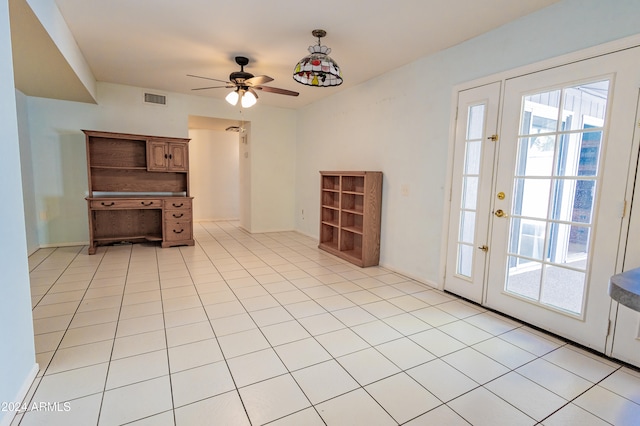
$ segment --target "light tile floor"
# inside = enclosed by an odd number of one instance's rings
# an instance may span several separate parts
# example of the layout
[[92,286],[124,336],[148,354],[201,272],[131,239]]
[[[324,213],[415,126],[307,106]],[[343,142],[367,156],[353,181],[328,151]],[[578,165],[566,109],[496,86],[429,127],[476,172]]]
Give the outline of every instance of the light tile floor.
[[640,425],[640,373],[380,267],[361,269],[318,250],[313,239],[291,232],[250,235],[231,222],[206,222],[195,225],[196,246],[167,249],[138,244],[102,248],[93,256],[86,255],[86,247],[43,249],[30,256],[36,353],[40,371],[27,397],[27,405],[45,408],[18,414],[12,425],[258,425],[262,424],[285,425],[571,425]]

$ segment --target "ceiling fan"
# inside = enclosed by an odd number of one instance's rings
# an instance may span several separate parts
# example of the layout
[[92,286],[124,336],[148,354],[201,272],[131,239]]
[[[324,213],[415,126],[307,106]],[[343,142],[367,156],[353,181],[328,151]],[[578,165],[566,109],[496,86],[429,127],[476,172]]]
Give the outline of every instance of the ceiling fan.
[[242,56],[235,56],[235,62],[241,67],[241,71],[232,72],[229,76],[229,81],[220,80],[218,79],[187,74],[187,76],[215,81],[223,83],[225,85],[210,86],[191,89],[194,90],[203,90],[219,88],[233,88],[234,90],[227,95],[225,99],[232,105],[236,105],[240,98],[243,107],[247,108],[254,105],[258,97],[256,90],[291,96],[299,96],[298,92],[262,85],[273,81],[273,78],[265,75],[257,76],[244,71],[244,67],[249,63],[249,59]]

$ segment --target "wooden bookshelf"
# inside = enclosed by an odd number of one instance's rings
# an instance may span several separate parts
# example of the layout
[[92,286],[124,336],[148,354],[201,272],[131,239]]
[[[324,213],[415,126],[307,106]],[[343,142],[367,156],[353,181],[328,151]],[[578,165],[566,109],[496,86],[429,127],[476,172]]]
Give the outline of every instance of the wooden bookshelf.
[[321,171],[321,188],[320,237],[319,248],[342,258],[361,267],[373,266],[379,264],[382,184],[382,172],[374,171]]

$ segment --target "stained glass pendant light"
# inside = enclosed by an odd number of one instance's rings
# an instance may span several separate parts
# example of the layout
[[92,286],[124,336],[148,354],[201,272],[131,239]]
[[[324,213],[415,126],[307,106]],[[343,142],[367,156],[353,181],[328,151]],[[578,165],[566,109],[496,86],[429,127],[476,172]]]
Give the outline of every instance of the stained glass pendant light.
[[327,55],[332,51],[326,46],[321,45],[320,39],[326,35],[326,31],[320,29],[312,30],[312,35],[318,38],[318,45],[309,46],[308,51],[311,53],[298,62],[294,69],[293,76],[294,80],[305,85],[322,87],[335,86],[342,84],[343,80],[341,71],[337,63]]

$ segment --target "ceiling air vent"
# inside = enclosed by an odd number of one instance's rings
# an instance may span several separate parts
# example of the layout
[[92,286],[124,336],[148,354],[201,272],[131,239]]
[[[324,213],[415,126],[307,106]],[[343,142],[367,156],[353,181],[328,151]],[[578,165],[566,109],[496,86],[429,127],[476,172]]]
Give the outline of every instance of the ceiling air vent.
[[164,95],[150,93],[146,93],[145,91],[144,96],[144,102],[150,104],[162,105],[166,105],[167,97]]

